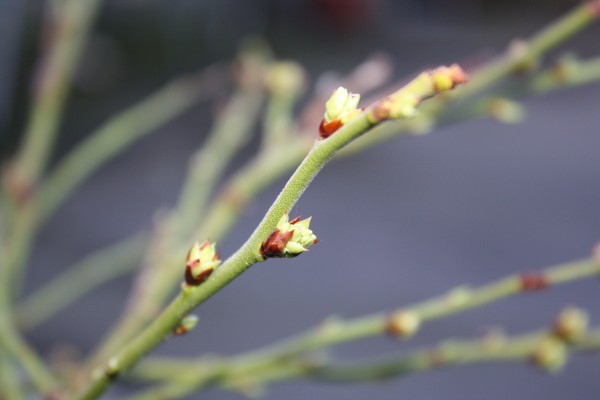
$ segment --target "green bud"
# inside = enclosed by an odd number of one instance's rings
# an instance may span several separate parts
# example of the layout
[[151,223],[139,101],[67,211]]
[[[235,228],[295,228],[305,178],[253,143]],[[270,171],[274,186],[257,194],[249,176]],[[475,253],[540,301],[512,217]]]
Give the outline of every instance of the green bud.
[[220,264],[219,254],[216,251],[214,242],[205,241],[201,244],[197,241],[191,248],[186,259],[186,266],[185,279],[187,284],[191,286],[196,286],[205,281]]
[[173,331],[174,336],[179,336],[189,332],[195,328],[198,322],[198,317],[193,314],[189,314],[182,319],[177,327]]
[[589,325],[589,315],[583,310],[576,307],[569,307],[560,312],[554,322],[552,331],[556,337],[569,343],[578,340],[587,332]]
[[531,354],[531,360],[534,365],[544,371],[552,373],[558,372],[565,366],[568,356],[567,346],[562,341],[552,337],[545,337],[536,345]]
[[324,119],[326,123],[339,119],[343,121],[349,115],[354,115],[354,113],[357,109],[360,99],[360,95],[358,94],[350,93],[346,88],[340,87],[335,90],[325,105],[326,111],[324,115]]
[[276,228],[262,244],[260,250],[261,254],[265,258],[281,257],[288,258],[294,257],[308,250],[308,248],[318,241],[311,229],[309,228],[311,219],[310,217],[306,219],[302,220],[298,217],[290,221],[288,212],[281,217],[276,226]]
[[421,317],[416,313],[409,310],[400,310],[393,313],[388,319],[385,328],[388,333],[393,336],[398,338],[405,339],[411,337],[420,329],[421,323]]

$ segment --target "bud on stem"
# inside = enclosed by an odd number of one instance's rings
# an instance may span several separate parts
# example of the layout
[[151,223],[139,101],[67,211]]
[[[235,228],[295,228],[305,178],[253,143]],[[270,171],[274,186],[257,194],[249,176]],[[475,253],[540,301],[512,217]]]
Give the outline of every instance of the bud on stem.
[[277,224],[275,229],[261,245],[260,252],[264,259],[271,258],[291,258],[307,251],[309,247],[318,242],[317,238],[309,228],[311,217],[301,220],[297,217],[290,221],[288,213],[286,213],[280,219]]
[[368,109],[369,117],[372,123],[379,123],[389,119],[397,119],[410,118],[416,114],[416,107],[424,100],[438,93],[450,90],[459,84],[466,83],[468,79],[467,75],[458,64],[454,64],[449,67],[441,66],[433,70],[427,71],[422,73],[405,86],[396,92],[384,98]]
[[215,249],[215,243],[212,243],[207,240],[201,244],[197,242],[193,245],[188,254],[186,260],[185,283],[190,286],[197,286],[204,282],[221,263],[219,256]]

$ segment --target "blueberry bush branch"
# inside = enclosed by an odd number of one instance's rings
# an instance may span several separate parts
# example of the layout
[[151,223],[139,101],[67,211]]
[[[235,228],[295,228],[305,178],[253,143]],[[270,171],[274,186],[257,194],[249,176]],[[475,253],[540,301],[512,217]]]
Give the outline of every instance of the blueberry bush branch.
[[[205,143],[193,154],[178,204],[158,221],[151,237],[135,235],[121,243],[95,253],[56,278],[19,307],[14,317],[11,304],[18,293],[20,277],[38,230],[45,221],[84,180],[116,154],[220,88],[223,75],[213,67],[195,77],[180,79],[105,123],[49,172],[45,173],[66,96],[66,86],[75,64],[99,2],[88,4],[68,0],[52,2],[52,14],[71,35],[55,36],[69,46],[51,46],[49,61],[55,54],[59,63],[54,66],[56,104],[49,104],[42,90],[35,99],[44,107],[32,107],[30,133],[42,128],[50,134],[40,137],[27,136],[14,164],[10,165],[3,178],[0,234],[2,297],[0,305],[0,370],[3,374],[0,397],[25,398],[25,382],[16,366],[21,365],[38,392],[50,397],[97,398],[117,377],[164,340],[191,331],[198,319],[189,312],[255,263],[271,258],[298,257],[317,242],[308,219],[292,218],[288,212],[325,163],[337,153],[348,154],[402,133],[425,133],[434,126],[485,114],[506,122],[519,121],[522,109],[514,99],[600,79],[597,60],[580,61],[565,57],[555,69],[537,71],[543,55],[600,16],[600,3],[596,0],[580,6],[527,41],[516,41],[503,55],[473,71],[470,84],[427,100],[467,80],[458,66],[441,67],[418,76],[396,93],[380,98],[364,110],[359,107],[359,96],[340,87],[327,102],[318,94],[297,119],[294,112],[306,82],[303,70],[293,62],[277,62],[248,52],[237,75],[238,92],[229,99]],[[279,345],[234,357],[197,362],[169,361],[168,368],[175,373],[154,374],[167,383],[157,394],[176,398],[208,384],[248,391],[272,381],[304,377],[326,380],[369,380],[406,367],[406,358],[369,365],[343,366],[314,356],[313,351],[349,341],[388,333],[405,339],[415,334],[424,323],[525,291],[537,291],[556,284],[598,274],[597,258],[565,264],[541,273],[520,275],[479,289],[459,288],[445,296],[393,312],[346,321],[337,320]],[[92,287],[134,269],[136,260],[143,264],[123,317],[77,375],[60,381],[19,334],[15,324],[27,329],[44,320]],[[301,164],[245,245],[222,263],[214,242],[197,240],[219,240],[227,234],[245,204],[268,185],[294,168]],[[267,100],[262,123],[262,145],[254,158],[227,179],[209,204],[209,200],[231,159],[249,140],[254,123],[259,120],[265,96]],[[447,363],[494,359],[497,355],[483,354],[474,342],[452,347]],[[311,121],[312,105],[327,105],[320,127]],[[168,361],[156,360],[141,366],[137,373],[147,377],[149,368]],[[160,312],[177,285],[185,277],[184,283],[174,301]],[[385,74],[369,73],[378,77],[365,86],[378,86]],[[519,337],[505,351],[519,350]],[[345,79],[349,84],[357,79],[359,70]],[[518,71],[505,88],[498,85]],[[198,374],[182,371],[183,365]],[[550,346],[549,355],[559,354]],[[19,381],[5,384],[12,377]],[[321,137],[314,142],[317,130]]]
[[402,89],[374,104],[342,126],[337,133],[324,140],[317,140],[311,150],[289,180],[260,223],[244,245],[229,258],[199,287],[183,287],[182,291],[150,326],[128,344],[117,354],[109,359],[107,364],[95,374],[91,383],[81,396],[82,399],[95,398],[104,392],[115,376],[131,367],[144,355],[159,344],[190,311],[210,297],[254,264],[264,260],[260,250],[262,244],[273,231],[281,217],[289,211],[316,175],[337,151],[376,125],[392,118],[404,118],[415,113],[415,109],[421,101],[441,91],[452,89],[455,85],[466,81],[466,77],[457,65],[450,68],[442,67],[422,74]]
[[[265,365],[276,369],[289,360],[297,360],[317,350],[345,343],[383,335],[406,339],[416,334],[422,324],[486,305],[516,295],[535,292],[574,281],[600,276],[600,260],[593,258],[574,261],[554,266],[535,272],[511,276],[478,288],[458,287],[441,296],[412,305],[408,305],[390,313],[378,313],[348,320],[337,318],[326,319],[323,324],[295,337],[274,345],[232,358],[219,359],[212,356],[207,362],[202,359],[189,361],[164,359],[151,359],[142,363],[133,373],[137,377],[164,380],[168,382],[162,387],[151,391],[161,398],[171,398],[169,393],[176,393],[173,398],[184,396],[210,383],[225,381],[231,382],[236,380],[230,376],[251,375],[260,380],[260,374]],[[153,399],[149,393],[144,395]]]
[[[452,97],[442,96],[438,99],[432,99],[416,117],[406,121],[399,121],[382,125],[375,128],[374,134],[361,138],[340,153],[349,154],[401,134],[431,129],[437,119],[443,121],[450,103],[470,98],[485,91],[499,81],[507,77],[521,66],[525,61],[539,58],[551,48],[591,23],[597,16],[590,2],[577,8],[528,40],[531,46],[523,47],[519,54],[510,51],[474,72],[476,84],[468,91],[460,90]],[[209,237],[218,241],[233,223],[241,206],[264,187],[298,164],[311,144],[309,133],[304,133],[270,152],[271,146],[262,151],[246,168],[242,168],[239,173],[227,184],[207,211],[205,220],[201,225],[195,237]],[[148,296],[146,302],[164,302],[178,282],[178,276],[174,272],[170,277],[162,276],[160,290],[152,291],[153,297]],[[146,320],[152,317],[148,315]]]

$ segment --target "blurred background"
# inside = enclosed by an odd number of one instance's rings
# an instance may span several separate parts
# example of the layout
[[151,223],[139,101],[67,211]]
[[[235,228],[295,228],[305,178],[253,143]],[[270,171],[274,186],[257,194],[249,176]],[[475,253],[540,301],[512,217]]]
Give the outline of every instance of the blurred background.
[[[600,132],[600,85],[594,84],[526,100],[527,120],[511,127],[486,119],[457,124],[422,137],[404,137],[330,164],[315,180],[296,207],[296,213],[313,216],[313,227],[322,242],[298,259],[259,264],[199,309],[200,325],[193,333],[165,344],[155,353],[193,356],[205,353],[233,354],[261,346],[306,329],[330,315],[353,317],[416,302],[463,284],[479,285],[509,274],[587,256],[600,237]],[[374,52],[385,52],[392,58],[396,79],[440,63],[472,62],[501,52],[512,39],[529,35],[576,5],[578,1],[406,0],[209,1],[175,0],[105,0],[74,81],[55,156],[64,154],[104,120],[178,76],[235,56],[241,39],[256,34],[268,41],[277,57],[300,61],[313,79],[327,71],[348,72]],[[152,224],[158,210],[175,203],[189,156],[203,141],[222,96],[210,103],[204,103],[147,137],[99,171],[50,220],[37,241],[27,284],[28,293],[82,256]],[[379,384],[335,385],[299,382],[277,384],[269,388],[266,398],[391,399],[468,399],[543,398],[547,400],[597,398],[600,357],[575,357],[562,374],[544,375],[525,365],[490,365],[443,370]],[[514,334],[546,326],[559,309],[571,304],[589,309],[598,325],[599,281],[590,280],[567,285],[548,292],[519,297],[425,325],[420,335],[405,344],[381,337],[331,350],[343,360],[396,352],[448,338],[476,336],[497,325]],[[39,1],[3,0],[0,5],[0,156],[5,161],[17,146],[27,115],[37,57],[44,39],[41,28],[43,8]],[[29,339],[46,356],[66,342],[86,354],[121,311],[132,280],[122,279],[97,289],[30,334]],[[284,179],[256,198],[233,231],[219,246],[224,257],[232,253],[252,231],[281,187]],[[600,24],[596,24],[565,44],[555,54],[569,49],[583,58],[600,55]],[[233,163],[237,167],[257,149],[253,142]],[[238,399],[239,394],[214,391],[211,399]],[[125,383],[108,394],[116,399],[131,390]]]

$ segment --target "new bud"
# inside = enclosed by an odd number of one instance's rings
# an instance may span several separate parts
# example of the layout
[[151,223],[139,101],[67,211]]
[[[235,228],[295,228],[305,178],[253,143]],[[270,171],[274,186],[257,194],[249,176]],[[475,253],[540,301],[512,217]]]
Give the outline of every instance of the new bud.
[[589,318],[586,312],[580,308],[570,307],[563,310],[555,319],[552,330],[553,334],[558,338],[568,343],[574,342],[582,337],[587,332],[589,324]]
[[198,322],[198,316],[191,314],[189,314],[181,320],[179,324],[173,331],[173,335],[180,336],[189,332],[194,329]]
[[263,258],[292,258],[308,250],[309,247],[318,242],[317,238],[309,228],[311,217],[301,220],[297,217],[290,221],[288,212],[281,217],[276,226],[276,228],[262,244],[260,248],[260,252]]
[[403,339],[413,336],[419,329],[421,325],[421,319],[418,314],[412,311],[400,310],[395,312],[388,318],[385,329],[387,333],[395,337]]
[[545,337],[536,345],[531,354],[530,360],[535,366],[544,371],[552,373],[560,371],[563,368],[567,361],[568,352],[565,343],[553,337]]
[[195,286],[199,285],[206,280],[219,265],[221,261],[218,254],[215,249],[215,243],[212,243],[207,240],[201,244],[197,242],[193,245],[188,254],[186,260],[185,282],[191,286]]
[[358,106],[360,99],[360,95],[358,94],[350,93],[346,88],[340,87],[335,90],[325,105],[326,112],[319,128],[320,134],[323,139],[333,134],[338,129],[361,112]]

